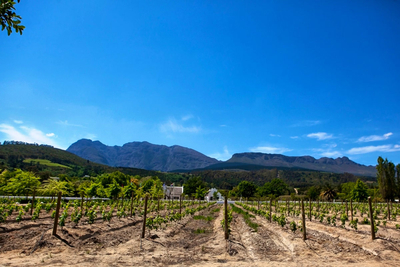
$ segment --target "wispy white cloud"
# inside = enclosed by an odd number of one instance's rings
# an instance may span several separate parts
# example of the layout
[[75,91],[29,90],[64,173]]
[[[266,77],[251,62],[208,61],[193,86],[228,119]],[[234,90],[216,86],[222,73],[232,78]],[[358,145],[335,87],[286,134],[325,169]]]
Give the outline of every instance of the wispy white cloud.
[[227,147],[228,146],[224,146],[223,151],[222,153],[218,152],[208,155],[210,157],[215,158],[219,160],[225,161],[231,158],[232,156],[232,155],[229,151]]
[[343,155],[340,151],[332,150],[332,149],[336,147],[336,144],[331,144],[333,145],[328,145],[327,148],[320,149],[322,148],[316,149],[312,149],[313,151],[319,153],[317,154],[323,157],[328,157],[332,158],[341,157]]
[[389,144],[391,145],[372,146],[368,146],[355,148],[351,148],[351,149],[347,151],[347,153],[352,154],[364,154],[374,152],[395,152],[400,151],[400,145],[395,145]]
[[311,133],[307,135],[307,137],[312,138],[316,138],[318,141],[323,140],[329,139],[333,138],[333,135],[332,134],[328,134],[325,132],[319,132],[315,133]]
[[358,142],[367,142],[378,141],[385,140],[389,139],[390,136],[394,134],[391,132],[384,134],[380,136],[378,135],[373,135],[360,137],[357,141]]
[[334,158],[341,157],[343,154],[341,152],[337,151],[324,151],[326,152],[322,152],[321,155],[324,157],[329,157]]
[[314,126],[322,123],[320,122],[322,121],[316,120],[303,120],[301,121],[300,121],[296,123],[291,125],[290,127],[305,127]]
[[270,134],[271,137],[282,137],[280,135],[274,134]]
[[298,136],[292,136],[289,138],[294,139],[298,139],[300,137]]
[[79,127],[83,127],[82,125],[69,123],[68,120],[64,120],[66,121],[59,121],[56,123],[62,125],[66,126]]
[[250,151],[253,152],[269,153],[274,154],[281,154],[287,152],[292,151],[292,149],[290,149],[282,147],[263,146],[260,146],[258,147],[250,148]]
[[94,140],[98,137],[94,134],[89,134],[91,133],[87,134],[86,134],[84,138],[87,139]]
[[54,137],[56,135],[53,133],[47,133],[46,136],[50,137]]
[[166,133],[197,133],[201,131],[201,127],[195,126],[185,126],[181,123],[176,120],[177,119],[171,118],[168,121],[160,125],[160,131]]
[[23,124],[23,121],[19,120],[14,120],[14,123],[19,124]]
[[4,124],[0,124],[0,132],[4,133],[6,137],[5,139],[17,141],[21,141],[31,143],[46,144],[51,145],[56,147],[60,147],[54,140],[49,137],[54,137],[54,134],[50,136],[47,135],[41,131],[37,129],[29,127],[24,126],[20,126],[19,129],[16,128],[10,125]]
[[190,114],[182,117],[182,121],[186,121],[191,119],[195,117],[194,116]]

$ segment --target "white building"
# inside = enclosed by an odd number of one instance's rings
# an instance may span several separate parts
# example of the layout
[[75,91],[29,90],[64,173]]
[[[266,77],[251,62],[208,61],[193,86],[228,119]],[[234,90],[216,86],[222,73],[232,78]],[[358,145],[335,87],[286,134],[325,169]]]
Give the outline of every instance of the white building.
[[164,194],[166,199],[174,199],[172,200],[180,199],[180,196],[183,195],[183,186],[181,187],[172,185],[170,186],[166,186],[164,183],[163,188]]
[[[205,200],[208,201],[220,201],[224,200],[224,198],[221,194],[216,188],[211,188],[205,196]],[[214,192],[217,192],[217,199],[214,199]]]

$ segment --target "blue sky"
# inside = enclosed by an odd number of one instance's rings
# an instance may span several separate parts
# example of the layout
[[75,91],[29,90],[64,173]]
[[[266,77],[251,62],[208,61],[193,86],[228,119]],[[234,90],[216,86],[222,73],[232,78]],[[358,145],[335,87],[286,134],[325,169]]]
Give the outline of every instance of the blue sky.
[[375,165],[378,155],[400,164],[400,1],[231,1],[48,1],[21,1],[16,7],[26,28],[23,35],[0,32],[0,140],[16,140],[50,144],[64,149],[81,138],[99,140],[107,145],[120,145],[133,141],[146,141],[156,144],[185,146],[225,161],[234,153],[249,152],[281,153],[290,156],[310,155],[318,158],[347,156],[360,164]]

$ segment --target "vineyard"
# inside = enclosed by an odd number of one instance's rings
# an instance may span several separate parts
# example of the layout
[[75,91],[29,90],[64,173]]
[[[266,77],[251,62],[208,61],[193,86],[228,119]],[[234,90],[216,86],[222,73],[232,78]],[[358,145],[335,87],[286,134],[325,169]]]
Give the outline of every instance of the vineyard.
[[341,265],[360,266],[396,266],[400,258],[400,205],[395,203],[373,203],[371,215],[368,203],[354,203],[304,202],[302,206],[300,201],[277,202],[273,201],[255,202],[238,202],[225,205],[213,202],[193,201],[169,201],[153,199],[99,200],[84,199],[69,201],[60,201],[59,210],[57,214],[57,199],[36,199],[35,204],[23,203],[23,199],[5,198],[0,200],[0,266],[47,266],[51,265],[102,266],[148,265],[153,266],[178,265],[207,266],[242,266],[247,263],[256,266],[337,266]]

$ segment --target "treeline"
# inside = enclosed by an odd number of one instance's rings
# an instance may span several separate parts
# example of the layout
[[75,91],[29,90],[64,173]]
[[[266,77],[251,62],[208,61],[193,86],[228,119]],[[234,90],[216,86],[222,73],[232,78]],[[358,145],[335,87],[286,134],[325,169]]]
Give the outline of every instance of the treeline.
[[[48,146],[43,146],[21,142],[10,141],[6,141],[6,145],[0,145],[0,172],[7,169],[11,171],[17,169],[34,173],[42,181],[49,179],[50,177],[63,176],[73,178],[81,178],[85,176],[95,177],[105,173],[110,173],[119,171],[125,174],[133,176],[137,175],[141,177],[156,176],[162,181],[168,184],[173,183],[181,185],[191,176],[187,174],[166,173],[135,168],[119,167],[112,167],[96,163],[86,160],[66,151]],[[48,161],[66,166],[67,168],[51,166],[40,163],[39,159],[49,160]],[[25,161],[28,159],[32,159],[32,161]],[[38,158],[38,161],[33,161]]]
[[343,183],[352,182],[356,182],[358,178],[365,182],[369,182],[371,183],[376,182],[376,178],[372,177],[362,177],[347,173],[340,174],[336,173],[328,173],[316,171],[293,170],[263,169],[265,170],[247,171],[230,171],[210,170],[198,171],[191,173],[200,177],[212,187],[220,188],[222,189],[231,190],[242,181],[248,181],[253,183],[258,186],[263,186],[266,182],[270,182],[275,178],[279,178],[292,188],[298,188],[299,192],[302,193],[312,186],[324,186],[326,183],[336,187]]
[[41,146],[51,147],[54,148],[53,146],[45,144],[31,143],[29,143],[21,141],[6,141],[6,139],[3,143],[3,144],[0,143],[0,145],[26,145]]

